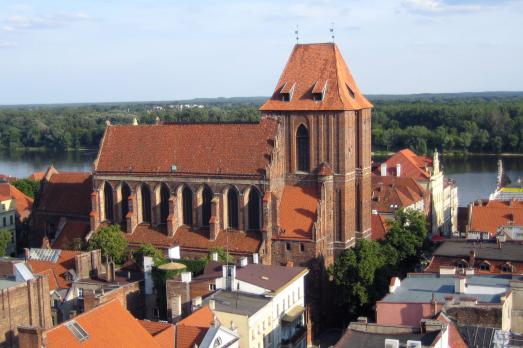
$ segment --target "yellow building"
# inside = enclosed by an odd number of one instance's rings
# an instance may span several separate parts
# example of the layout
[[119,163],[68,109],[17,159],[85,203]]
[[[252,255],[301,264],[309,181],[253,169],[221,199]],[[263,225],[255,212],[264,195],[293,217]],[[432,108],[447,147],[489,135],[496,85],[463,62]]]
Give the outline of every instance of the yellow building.
[[11,243],[8,246],[6,252],[7,255],[14,253],[16,248],[16,235],[15,231],[16,221],[16,201],[12,196],[3,194],[3,192],[0,192],[0,229],[4,229],[9,231],[12,235]]

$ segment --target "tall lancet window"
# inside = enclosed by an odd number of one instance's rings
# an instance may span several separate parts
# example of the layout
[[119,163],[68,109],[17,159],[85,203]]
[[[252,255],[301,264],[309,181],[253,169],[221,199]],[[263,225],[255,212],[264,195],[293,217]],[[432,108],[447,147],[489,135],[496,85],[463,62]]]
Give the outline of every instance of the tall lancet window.
[[307,128],[303,124],[298,127],[296,138],[297,162],[297,167],[298,171],[307,172],[310,170],[309,165],[309,158],[310,154],[309,147],[309,133]]

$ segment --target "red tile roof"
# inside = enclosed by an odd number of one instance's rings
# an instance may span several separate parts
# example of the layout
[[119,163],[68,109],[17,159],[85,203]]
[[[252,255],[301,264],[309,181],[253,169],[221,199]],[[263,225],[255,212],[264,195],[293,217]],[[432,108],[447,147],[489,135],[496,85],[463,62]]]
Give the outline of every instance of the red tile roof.
[[[322,43],[318,44],[299,44],[295,45],[290,57],[281,75],[273,95],[259,110],[265,111],[304,110],[355,110],[371,108],[372,104],[361,93],[346,64],[337,46],[333,43]],[[312,91],[318,92],[322,90],[325,83],[327,83],[326,92],[322,101],[314,101]],[[294,85],[291,101],[283,101],[281,93],[290,93]]]
[[70,249],[73,245],[74,239],[79,239],[85,242],[85,238],[90,231],[90,223],[88,222],[82,221],[68,220],[62,230],[58,237],[54,242],[52,246],[55,249]]
[[388,225],[385,218],[382,215],[378,214],[372,214],[371,217],[371,236],[372,240],[380,240],[384,239],[386,234],[388,230]]
[[[149,125],[117,125],[108,127],[96,161],[95,172],[114,173],[157,173],[217,175],[262,176],[269,161],[278,124],[277,120],[272,118],[262,118],[259,123],[243,124],[171,124]],[[172,172],[172,165],[176,165],[176,173]]]
[[371,200],[372,209],[381,212],[393,212],[400,208],[405,208],[424,199],[425,195],[428,194],[416,181],[416,180],[410,177],[380,176],[373,175],[371,178],[372,184],[372,202]]
[[15,199],[16,209],[17,214],[22,222],[24,220],[30,215],[33,204],[33,199],[23,193],[14,186],[8,183],[0,183],[0,200]]
[[440,313],[436,318],[437,321],[443,322],[448,324],[449,333],[448,342],[450,348],[468,348],[468,346],[459,332],[459,331],[455,323],[444,315]]
[[35,260],[31,259],[26,261],[33,273],[38,274],[47,275],[49,278],[50,288],[55,290],[62,289],[66,289],[71,287],[72,282],[66,280],[63,274],[71,269],[75,270],[75,256],[82,252],[76,251],[62,250],[57,261],[57,262]]
[[145,243],[149,243],[160,248],[168,248],[179,244],[182,251],[186,250],[191,251],[198,251],[205,252],[215,247],[227,248],[232,254],[250,254],[258,252],[262,239],[259,233],[250,231],[246,232],[234,231],[220,231],[216,240],[210,240],[208,230],[193,230],[186,226],[180,226],[173,237],[168,237],[164,229],[152,227],[146,224],[141,224],[137,226],[132,234],[125,234],[128,241],[131,246],[138,246]]
[[479,205],[474,204],[472,207],[472,211],[470,219],[470,231],[483,232],[488,232],[491,236],[495,236],[499,227],[512,224],[518,226],[523,226],[523,202],[511,201],[512,202],[500,201],[491,201],[487,202],[483,202]]
[[91,174],[86,172],[61,172],[52,175],[48,182],[44,182],[40,193],[40,197],[37,203],[37,209],[41,211],[66,215],[79,215],[87,217],[91,210],[91,195],[93,187]]
[[[409,149],[403,149],[390,157],[384,162],[387,166],[387,175],[396,176],[396,168],[397,164],[401,164],[401,170],[400,177],[410,177],[417,180],[428,180],[430,177],[430,173],[428,169],[432,166],[432,159],[428,157],[418,155]],[[381,167],[378,166],[375,171],[375,175],[381,175]]]
[[28,179],[36,181],[40,181],[44,178],[46,173],[44,172],[35,172],[28,176]]
[[169,323],[155,322],[147,320],[139,320],[138,322],[149,332],[160,345],[163,348],[173,348],[175,340],[175,326]]
[[214,319],[214,315],[208,306],[204,306],[181,321],[176,326],[176,348],[193,348],[195,344],[199,345],[210,327]]
[[111,347],[140,348],[145,347],[158,348],[162,347],[133,316],[122,306],[118,300],[112,300],[74,318],[73,320],[79,324],[87,334],[88,338],[82,341],[75,337],[66,326],[69,321],[61,324],[51,329],[44,332],[46,346],[60,348],[58,347],[69,348],[80,347],[84,348],[97,347]]
[[312,239],[313,226],[317,219],[317,212],[319,197],[318,190],[314,187],[289,186],[285,186],[283,192],[282,199],[280,205],[280,226],[282,230],[279,235],[274,237],[276,239],[287,239],[310,240]]

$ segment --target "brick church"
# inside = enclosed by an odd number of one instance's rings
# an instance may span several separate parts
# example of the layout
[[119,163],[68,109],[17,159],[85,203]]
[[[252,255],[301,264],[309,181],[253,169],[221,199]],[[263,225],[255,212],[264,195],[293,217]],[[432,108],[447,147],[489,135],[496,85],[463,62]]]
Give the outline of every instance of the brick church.
[[91,222],[91,230],[110,224],[121,224],[131,247],[149,243],[166,250],[174,246],[180,247],[182,257],[199,257],[218,247],[228,251],[235,256],[259,257],[264,264],[279,264],[310,265],[311,261],[320,260],[327,266],[343,250],[354,245],[357,240],[371,237],[371,104],[360,92],[337,46],[332,43],[319,44],[296,44],[272,95],[261,108],[261,120],[257,123],[200,124],[168,123],[120,125],[107,125],[94,165]]

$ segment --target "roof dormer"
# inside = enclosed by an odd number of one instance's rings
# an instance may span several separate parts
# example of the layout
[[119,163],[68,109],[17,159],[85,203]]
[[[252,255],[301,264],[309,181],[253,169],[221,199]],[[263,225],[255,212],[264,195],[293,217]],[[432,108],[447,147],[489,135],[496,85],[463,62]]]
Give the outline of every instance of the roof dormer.
[[288,102],[291,101],[295,90],[296,84],[295,82],[285,82],[281,90],[280,89],[281,100],[284,101]]
[[312,90],[313,100],[316,101],[320,101],[324,100],[326,94],[328,82],[328,80],[317,80],[314,85]]

